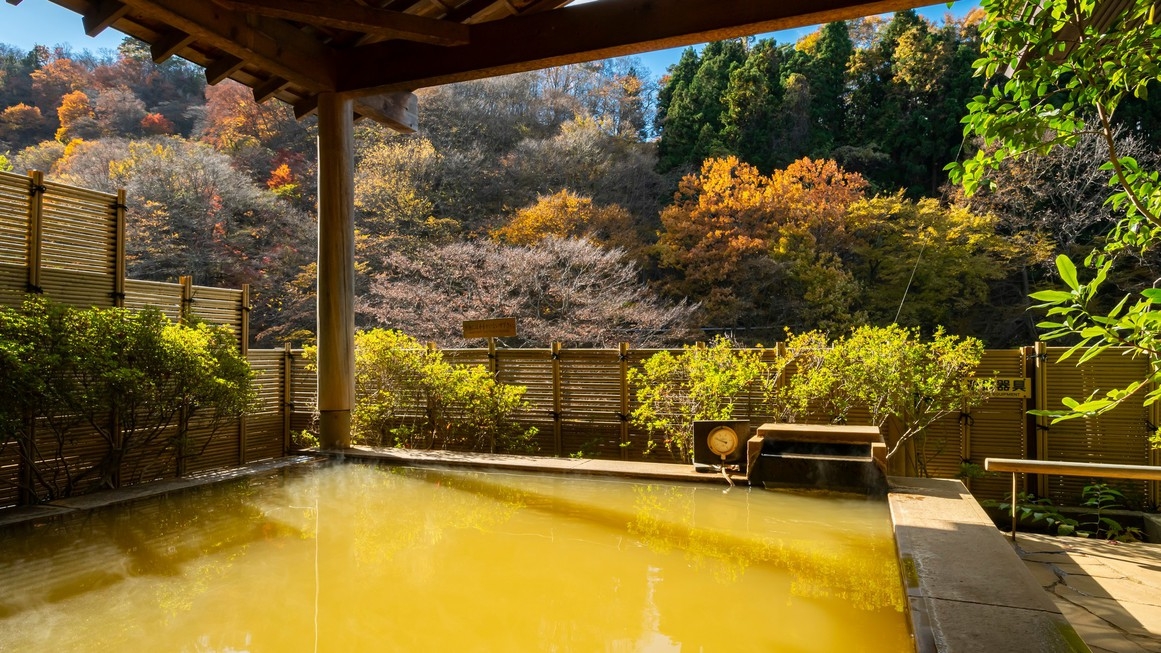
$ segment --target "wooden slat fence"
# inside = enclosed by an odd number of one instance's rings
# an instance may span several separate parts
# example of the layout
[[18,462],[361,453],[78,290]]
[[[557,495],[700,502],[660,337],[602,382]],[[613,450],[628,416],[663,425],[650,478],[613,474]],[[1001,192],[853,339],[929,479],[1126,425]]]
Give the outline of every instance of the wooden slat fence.
[[[951,414],[931,425],[927,437],[930,475],[955,478],[965,461],[980,465],[988,457],[1111,462],[1125,464],[1161,464],[1159,452],[1147,446],[1151,425],[1161,423],[1161,418],[1137,404],[1125,406],[1095,421],[1073,420],[1045,428],[1027,415],[1039,406],[1060,407],[1061,396],[1079,397],[1142,376],[1145,363],[1111,350],[1097,359],[1098,365],[1078,368],[1071,363],[1053,364],[1062,349],[1037,347],[986,351],[977,372],[977,376],[1028,380],[1029,397],[999,396],[960,414]],[[497,379],[525,386],[530,407],[517,416],[523,424],[538,427],[539,454],[565,456],[581,452],[590,457],[670,461],[667,451],[643,452],[646,432],[622,421],[622,402],[632,411],[638,406],[625,382],[623,369],[636,366],[660,350],[568,349],[501,349],[496,352]],[[1085,480],[1053,476],[1020,480],[1023,487],[1062,504],[1075,503]],[[297,362],[293,378],[295,402],[292,420],[298,429],[307,427],[313,410],[314,378]],[[1009,493],[1007,475],[990,474],[967,481],[976,497],[998,499]],[[750,420],[753,428],[768,421],[757,395],[741,397],[735,408],[735,417]],[[487,349],[456,349],[443,351],[446,360],[460,365],[488,365]],[[1154,505],[1160,497],[1155,483],[1137,482],[1123,486],[1137,505]],[[866,411],[853,411],[849,423],[869,424]],[[772,361],[776,350],[767,349],[763,356]],[[824,422],[817,414],[806,422]],[[620,446],[627,431],[629,447]]]
[[[120,482],[124,485],[193,472],[221,468],[285,454],[294,417],[291,410],[292,376],[304,371],[286,351],[248,351],[248,289],[223,289],[195,286],[184,276],[178,283],[125,279],[124,193],[104,193],[46,181],[38,171],[23,175],[0,172],[0,306],[18,306],[29,293],[41,294],[57,302],[80,307],[157,308],[173,320],[192,315],[209,323],[228,326],[239,336],[239,346],[258,373],[256,382],[261,402],[255,414],[231,423],[215,425],[201,419],[192,426],[191,445],[180,461],[166,447],[166,437],[135,451],[130,451],[119,470]],[[107,451],[106,440],[90,427],[78,425],[68,432],[63,447],[48,428],[37,428],[33,456],[43,462],[36,471],[57,480],[98,463]],[[17,485],[27,472],[15,443],[0,443],[0,508],[15,506],[23,499]],[[309,427],[309,419],[298,419],[303,429]]]

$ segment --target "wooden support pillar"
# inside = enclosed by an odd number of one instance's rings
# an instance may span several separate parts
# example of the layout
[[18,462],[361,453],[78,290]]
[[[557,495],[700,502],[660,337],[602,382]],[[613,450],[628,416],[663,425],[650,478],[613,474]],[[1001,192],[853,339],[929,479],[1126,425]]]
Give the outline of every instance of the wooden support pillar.
[[42,171],[30,171],[28,174],[30,178],[30,191],[28,213],[27,291],[31,293],[41,294],[40,279],[42,236],[43,232],[42,221],[43,197],[45,189]]
[[332,93],[323,93],[318,96],[318,197],[319,207],[317,320],[317,357],[319,428],[320,448],[325,449],[348,448],[351,442],[350,419],[354,401],[354,178],[353,105],[351,100]]
[[619,416],[621,441],[620,446],[622,460],[628,460],[630,436],[629,427],[630,393],[628,378],[628,362],[630,347],[630,343],[622,342],[619,346],[620,412]]
[[562,385],[560,360],[562,343],[553,341],[551,351],[551,362],[553,389],[553,435],[555,456],[563,456],[562,427]]
[[113,281],[114,287],[112,293],[114,307],[124,307],[125,301],[126,253],[125,243],[126,223],[126,193],[125,189],[118,189],[117,198],[114,208],[115,217],[114,252],[114,277]]
[[181,294],[179,314],[179,321],[183,324],[188,324],[193,314],[192,306],[194,302],[192,276],[185,275],[179,277],[180,290]]
[[293,398],[293,356],[291,342],[286,342],[284,346],[282,372],[283,376],[282,399],[283,437],[282,455],[287,455],[291,449],[292,435],[292,414],[294,409]]

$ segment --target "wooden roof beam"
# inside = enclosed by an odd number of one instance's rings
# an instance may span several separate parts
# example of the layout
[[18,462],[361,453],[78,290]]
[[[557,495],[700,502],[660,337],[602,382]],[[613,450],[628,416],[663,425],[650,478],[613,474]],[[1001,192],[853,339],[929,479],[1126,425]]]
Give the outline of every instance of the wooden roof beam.
[[211,46],[310,90],[317,91],[333,90],[335,82],[332,50],[311,36],[282,21],[257,17],[252,20],[211,2],[195,2],[183,0],[125,0],[133,13],[137,13],[165,23],[171,27],[191,35],[199,43]]
[[233,73],[242,68],[245,62],[241,59],[232,55],[226,55],[205,66],[205,75],[207,84],[212,86],[217,84],[229,77]]
[[606,0],[471,25],[471,44],[443,49],[416,43],[388,42],[370,44],[338,53],[338,91],[360,93],[406,90],[645,52],[907,9],[931,4],[931,0],[743,0],[710,3],[704,0]]
[[255,102],[261,104],[281,91],[289,85],[288,81],[279,77],[273,77],[253,88],[253,95]]
[[178,30],[173,30],[162,34],[150,45],[150,49],[152,61],[156,64],[162,64],[181,50],[190,45],[194,40],[193,36]]
[[418,129],[418,116],[417,97],[414,93],[400,92],[357,98],[353,101],[356,115],[369,118],[397,132],[407,134],[415,133]]
[[88,11],[83,14],[82,20],[85,34],[94,38],[128,13],[129,7],[118,0],[101,0]]
[[387,39],[401,39],[437,45],[463,45],[468,43],[469,31],[467,26],[440,20],[368,7],[350,2],[319,3],[308,0],[215,0],[219,4],[241,11],[339,29],[371,34]]
[[[414,133],[418,128],[418,107],[417,96],[407,92],[398,92],[357,98],[353,102],[355,118],[367,117],[400,133]],[[318,108],[318,97],[311,95],[292,105],[296,119],[301,120],[316,113]]]
[[302,120],[311,115],[316,114],[318,107],[318,99],[317,95],[311,95],[293,104],[293,109],[296,120]]

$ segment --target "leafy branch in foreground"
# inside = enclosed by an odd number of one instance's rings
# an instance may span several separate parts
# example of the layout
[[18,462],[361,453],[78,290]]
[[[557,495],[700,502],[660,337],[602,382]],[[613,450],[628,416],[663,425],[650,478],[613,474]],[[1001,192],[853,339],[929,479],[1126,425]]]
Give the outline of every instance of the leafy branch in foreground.
[[[1065,360],[1079,352],[1078,365],[1114,346],[1128,347],[1151,360],[1148,377],[1082,400],[1064,399],[1065,410],[1041,412],[1059,420],[1098,415],[1112,409],[1150,384],[1161,383],[1161,365],[1158,360],[1161,319],[1153,304],[1161,300],[1161,289],[1153,288],[1127,295],[1108,312],[1096,308],[1095,300],[1119,253],[1145,251],[1161,244],[1161,183],[1158,172],[1143,169],[1136,159],[1118,152],[1113,115],[1126,97],[1146,98],[1150,84],[1161,79],[1161,29],[1152,0],[1135,0],[1113,17],[1098,15],[1094,0],[984,0],[983,56],[974,63],[976,74],[990,80],[990,92],[972,99],[964,135],[981,137],[984,146],[972,159],[946,167],[968,193],[989,183],[987,175],[1008,158],[1026,155],[1044,155],[1058,147],[1074,147],[1084,135],[1096,134],[1107,146],[1107,161],[1103,166],[1115,191],[1108,203],[1123,215],[1102,248],[1084,259],[1084,267],[1094,271],[1090,281],[1081,284],[1076,264],[1064,255],[1057,258],[1057,268],[1068,289],[1041,291],[1032,295],[1047,312],[1044,339],[1077,338],[1076,342],[1059,360]],[[1146,406],[1161,397],[1155,389],[1143,395]]]

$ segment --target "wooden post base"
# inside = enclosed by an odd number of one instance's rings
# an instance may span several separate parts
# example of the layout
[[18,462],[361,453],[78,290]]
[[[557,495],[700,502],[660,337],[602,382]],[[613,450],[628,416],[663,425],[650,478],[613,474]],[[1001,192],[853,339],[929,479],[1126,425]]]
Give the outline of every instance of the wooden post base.
[[330,411],[320,411],[319,418],[319,447],[324,450],[331,449],[345,449],[351,447],[351,412],[347,410],[334,410]]

